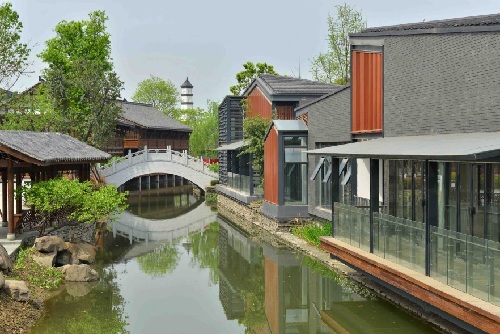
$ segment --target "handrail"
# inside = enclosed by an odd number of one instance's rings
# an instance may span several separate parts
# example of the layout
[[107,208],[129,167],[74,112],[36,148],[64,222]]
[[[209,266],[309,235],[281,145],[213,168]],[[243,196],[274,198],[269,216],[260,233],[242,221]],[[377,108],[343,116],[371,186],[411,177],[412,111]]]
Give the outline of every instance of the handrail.
[[104,176],[108,176],[114,173],[125,169],[131,166],[148,161],[167,161],[180,164],[191,169],[201,172],[212,177],[217,177],[217,173],[208,170],[209,163],[204,162],[203,159],[193,157],[188,155],[186,150],[182,152],[172,150],[170,147],[158,149],[148,149],[146,146],[143,150],[135,152],[119,158],[114,158],[109,162],[102,164],[98,164],[98,169]]

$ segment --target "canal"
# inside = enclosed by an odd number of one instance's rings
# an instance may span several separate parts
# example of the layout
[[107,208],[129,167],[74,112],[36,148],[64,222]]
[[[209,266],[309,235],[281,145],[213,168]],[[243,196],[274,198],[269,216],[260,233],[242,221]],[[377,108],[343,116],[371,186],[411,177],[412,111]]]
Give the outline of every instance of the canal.
[[183,184],[168,188],[132,191],[130,195],[130,207],[105,235],[95,266],[101,276],[100,282],[67,284],[58,289],[46,303],[43,316],[30,333],[263,333],[434,333],[433,329],[419,320],[398,309],[352,281],[328,269],[314,260],[277,245],[272,245],[260,236],[251,236],[220,216],[200,199],[193,196],[191,186]]

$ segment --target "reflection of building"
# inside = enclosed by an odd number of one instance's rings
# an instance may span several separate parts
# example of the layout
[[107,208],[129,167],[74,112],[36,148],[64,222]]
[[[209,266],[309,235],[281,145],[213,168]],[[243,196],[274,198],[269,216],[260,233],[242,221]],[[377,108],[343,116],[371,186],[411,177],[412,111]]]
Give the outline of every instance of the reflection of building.
[[309,311],[308,304],[307,267],[302,266],[300,257],[288,250],[283,250],[272,247],[268,245],[264,245],[265,271],[265,311],[272,333],[307,333],[308,315]]
[[244,234],[223,221],[220,221],[219,234],[219,275],[220,279],[219,292],[219,297],[226,315],[228,319],[240,319],[245,317],[245,291],[253,286],[251,279],[260,276],[262,271],[261,260],[261,249],[259,245],[253,242]]
[[372,293],[344,276],[331,272],[320,264],[305,260],[299,255],[286,248],[277,248],[268,244],[257,243],[248,238],[246,234],[224,221],[219,220],[219,275],[220,279],[219,297],[228,319],[235,319],[256,333],[342,333],[416,333],[429,332],[428,327],[403,311],[398,311],[388,302],[376,299]]

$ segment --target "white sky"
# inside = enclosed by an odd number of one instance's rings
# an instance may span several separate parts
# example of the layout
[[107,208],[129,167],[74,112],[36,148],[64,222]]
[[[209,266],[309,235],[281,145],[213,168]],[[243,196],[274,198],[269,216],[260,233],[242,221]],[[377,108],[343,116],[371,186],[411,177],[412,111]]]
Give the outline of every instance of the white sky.
[[[180,86],[188,76],[194,87],[194,106],[205,108],[207,99],[219,102],[229,93],[229,86],[236,83],[235,75],[246,61],[267,62],[273,65],[279,74],[298,76],[300,61],[301,77],[310,79],[309,60],[320,52],[326,50],[327,20],[328,13],[335,14],[335,6],[345,2],[337,0],[257,0],[249,1],[227,0],[192,0],[186,1],[150,0],[12,0],[14,9],[18,12],[24,27],[23,36],[32,46],[33,74],[20,80],[15,88],[21,90],[35,83],[44,65],[36,56],[44,47],[46,40],[54,36],[53,29],[58,22],[87,19],[90,12],[96,10],[104,10],[109,18],[107,25],[112,40],[112,54],[116,71],[125,85],[122,96],[130,100],[139,82],[153,74]],[[361,11],[369,27],[489,14],[500,13],[500,0],[421,0],[417,1],[393,0],[353,0],[347,2]]]

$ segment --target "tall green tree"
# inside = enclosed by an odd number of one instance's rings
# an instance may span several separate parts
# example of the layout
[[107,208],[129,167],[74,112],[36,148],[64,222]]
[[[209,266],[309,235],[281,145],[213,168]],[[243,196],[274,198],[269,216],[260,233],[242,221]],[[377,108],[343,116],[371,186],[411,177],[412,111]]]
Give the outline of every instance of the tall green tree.
[[190,136],[189,142],[190,152],[191,156],[216,157],[218,153],[214,150],[218,147],[218,103],[213,101],[208,100],[206,111],[200,108],[187,110],[182,110],[183,116],[180,121],[191,127],[193,131]]
[[46,47],[38,56],[49,65],[43,72],[46,81],[44,85],[50,100],[52,109],[58,112],[58,117],[53,121],[60,122],[59,127],[62,131],[91,144],[98,147],[104,146],[114,135],[117,120],[121,110],[115,101],[120,95],[123,85],[113,68],[111,56],[111,48],[110,35],[106,30],[106,24],[107,17],[103,11],[96,11],[89,14],[89,19],[80,21],[61,21],[55,28],[56,36],[46,42]]
[[244,70],[237,73],[236,76],[237,84],[230,87],[230,90],[233,95],[241,95],[243,92],[249,85],[254,78],[258,77],[259,74],[264,74],[264,73],[277,75],[278,74],[274,69],[273,65],[268,64],[264,62],[265,63],[258,63],[254,64],[253,62],[248,61],[247,63],[243,64]]
[[156,108],[171,117],[178,118],[176,106],[179,101],[179,93],[175,85],[169,80],[165,80],[151,75],[151,77],[140,82],[132,98],[134,101],[151,104]]
[[326,53],[321,53],[316,57],[311,60],[311,64],[310,71],[314,80],[330,83],[340,84],[344,85],[350,82],[350,59],[349,34],[359,32],[365,27],[365,22],[360,11],[359,11],[345,3],[341,5],[336,6],[337,12],[336,18],[328,14],[328,49]]
[[28,57],[30,50],[26,44],[21,42],[21,35],[23,26],[19,19],[18,13],[12,9],[12,4],[8,2],[0,5],[0,89],[7,90],[11,89],[21,75],[25,72],[27,67],[29,66]]

